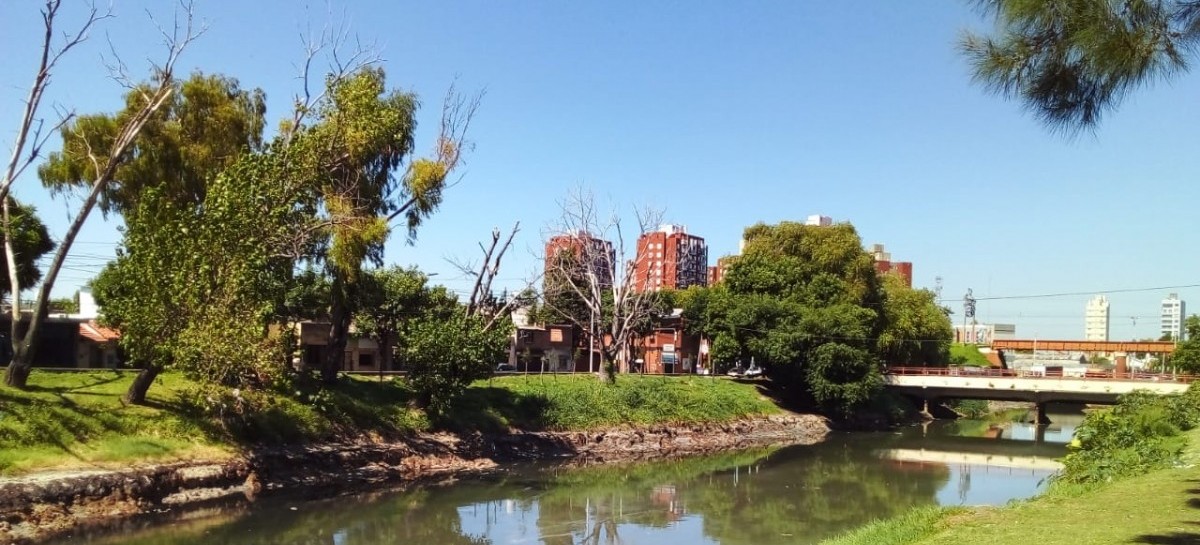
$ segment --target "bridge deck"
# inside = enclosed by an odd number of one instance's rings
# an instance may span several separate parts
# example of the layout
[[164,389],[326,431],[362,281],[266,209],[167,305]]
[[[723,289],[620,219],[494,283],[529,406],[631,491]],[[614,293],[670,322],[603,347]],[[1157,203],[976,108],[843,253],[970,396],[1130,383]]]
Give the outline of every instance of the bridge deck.
[[902,368],[890,368],[885,376],[885,383],[888,387],[906,394],[927,398],[965,398],[1027,401],[1037,403],[1056,401],[1070,401],[1090,403],[1114,403],[1119,396],[1138,390],[1145,390],[1161,394],[1183,393],[1196,377],[1124,374],[1120,375],[1108,374],[1074,377],[1051,377],[1013,370],[991,369],[968,370],[963,368]]

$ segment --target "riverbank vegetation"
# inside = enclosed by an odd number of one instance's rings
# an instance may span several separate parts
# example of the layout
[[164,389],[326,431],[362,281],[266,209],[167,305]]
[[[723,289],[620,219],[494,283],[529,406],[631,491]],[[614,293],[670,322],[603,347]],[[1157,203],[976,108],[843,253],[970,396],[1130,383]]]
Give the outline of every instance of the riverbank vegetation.
[[1062,471],[1053,478],[1046,492],[1034,499],[1015,502],[1003,508],[929,508],[916,510],[898,518],[882,521],[823,543],[827,545],[938,545],[986,543],[996,545],[1104,543],[1196,543],[1200,538],[1193,522],[1200,472],[1200,386],[1192,386],[1185,394],[1167,397],[1138,392],[1124,397],[1116,407],[1091,411],[1077,431]]
[[717,371],[755,362],[795,402],[813,405],[830,414],[845,417],[878,400],[882,392],[881,362],[893,365],[946,365],[952,331],[947,313],[930,290],[911,289],[899,275],[878,273],[855,228],[847,222],[825,227],[790,222],[772,225],[758,224],[744,230],[745,247],[740,255],[729,259],[723,280],[713,287],[692,287],[676,295],[690,331],[711,339],[711,357]]
[[991,364],[985,355],[979,351],[979,347],[974,344],[952,343],[949,348],[949,362],[954,365],[972,366],[979,367],[989,367]]
[[417,432],[439,430],[499,432],[510,429],[533,430],[583,430],[613,426],[728,421],[778,412],[778,408],[759,393],[757,385],[714,378],[621,377],[614,386],[589,375],[511,376],[474,382],[443,414],[434,417],[413,406],[419,395],[404,379],[343,377],[334,385],[285,393],[268,390],[213,390],[176,372],[160,374],[144,405],[123,403],[122,396],[134,379],[135,372],[100,371],[83,373],[33,373],[28,390],[0,389],[0,473],[11,474],[40,469],[101,467],[147,461],[222,457],[263,445],[394,438]]

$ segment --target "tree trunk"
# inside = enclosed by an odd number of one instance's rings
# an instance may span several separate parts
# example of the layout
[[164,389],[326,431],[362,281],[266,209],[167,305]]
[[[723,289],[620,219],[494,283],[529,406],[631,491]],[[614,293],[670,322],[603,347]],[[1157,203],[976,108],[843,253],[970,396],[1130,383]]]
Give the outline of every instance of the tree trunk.
[[331,291],[330,330],[326,345],[326,351],[321,370],[321,379],[326,384],[332,384],[336,382],[338,373],[342,366],[344,359],[344,354],[349,336],[349,329],[353,314],[350,305],[351,295],[349,286],[335,274]]
[[124,400],[128,403],[136,405],[144,405],[148,389],[152,385],[154,380],[162,370],[162,366],[150,364],[144,367],[135,378],[124,396]]
[[[34,351],[30,345],[31,341],[26,331],[20,333],[11,344],[12,352],[12,357],[6,370],[5,385],[22,389],[26,387],[28,377],[32,369]],[[18,332],[17,328],[13,327],[14,335]]]
[[[18,350],[15,350],[12,359],[7,367],[5,375],[5,384],[9,386],[22,389],[26,387],[28,378],[32,368],[31,361],[25,358],[20,358],[16,352],[26,352],[17,346]],[[12,343],[16,345],[19,343]]]
[[385,370],[390,371],[394,370],[393,368],[394,356],[393,352],[394,336],[391,331],[385,331],[382,336],[380,345],[381,357],[380,367],[381,371]]
[[615,351],[606,348],[601,350],[603,371],[601,374],[601,378],[612,384],[616,384],[617,364],[618,364]]

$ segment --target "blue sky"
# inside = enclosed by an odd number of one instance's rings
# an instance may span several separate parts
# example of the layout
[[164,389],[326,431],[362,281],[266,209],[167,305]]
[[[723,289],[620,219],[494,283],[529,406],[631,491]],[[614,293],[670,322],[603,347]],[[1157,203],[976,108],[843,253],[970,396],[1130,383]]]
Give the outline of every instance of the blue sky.
[[[442,209],[422,228],[415,246],[396,235],[386,254],[388,263],[420,265],[455,290],[470,287],[444,258],[476,256],[476,242],[520,219],[523,229],[501,275],[506,285],[517,286],[536,271],[542,239],[568,189],[581,184],[624,212],[645,204],[666,208],[666,218],[707,239],[711,258],[736,251],[742,227],[821,214],[855,224],[866,244],[883,242],[896,260],[914,261],[914,285],[931,288],[939,275],[961,321],[960,298],[971,287],[977,297],[1094,291],[1197,284],[1200,258],[1186,242],[1197,227],[1196,98],[1200,75],[1190,74],[1136,92],[1093,133],[1069,139],[1048,130],[1020,108],[975,86],[954,46],[962,30],[989,28],[967,2],[591,2],[363,2],[339,3],[331,9],[364,41],[378,41],[391,84],[423,97],[418,149],[429,150],[443,92],[454,82],[464,91],[487,89],[469,138],[475,143],[460,184],[448,192]],[[296,91],[301,31],[330,19],[325,3],[265,2],[197,2],[197,12],[211,28],[185,55],[181,66],[228,74],[267,92],[271,119],[284,118]],[[160,50],[144,9],[169,17],[170,3],[115,1],[115,14],[58,71],[47,101],[84,112],[116,110],[122,90],[107,78],[99,57],[111,41],[137,75]],[[0,145],[7,154],[32,65],[38,21],[33,2],[0,4]],[[1016,322],[1019,337],[1081,338],[1085,296],[979,302],[980,321]],[[115,248],[117,221],[90,220],[56,293],[68,294],[93,275]],[[1112,294],[1112,338],[1158,337],[1158,303],[1170,290]],[[49,201],[32,175],[20,181],[19,198],[34,202],[57,233],[65,228],[69,212],[61,201]],[[1200,289],[1173,290],[1200,306]]]

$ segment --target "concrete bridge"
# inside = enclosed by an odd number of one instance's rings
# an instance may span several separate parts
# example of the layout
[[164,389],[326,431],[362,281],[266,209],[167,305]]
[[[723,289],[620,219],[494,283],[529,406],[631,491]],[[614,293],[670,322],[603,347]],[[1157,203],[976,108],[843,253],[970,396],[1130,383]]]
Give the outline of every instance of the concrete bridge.
[[1046,423],[1045,404],[1052,402],[1076,402],[1098,404],[1114,404],[1119,396],[1138,390],[1143,390],[1159,394],[1177,394],[1186,391],[1188,384],[1194,377],[1100,374],[1077,377],[1044,376],[1015,370],[979,368],[899,368],[889,368],[884,378],[886,386],[893,391],[931,401],[946,398],[1021,401],[1037,404],[1038,423]]

